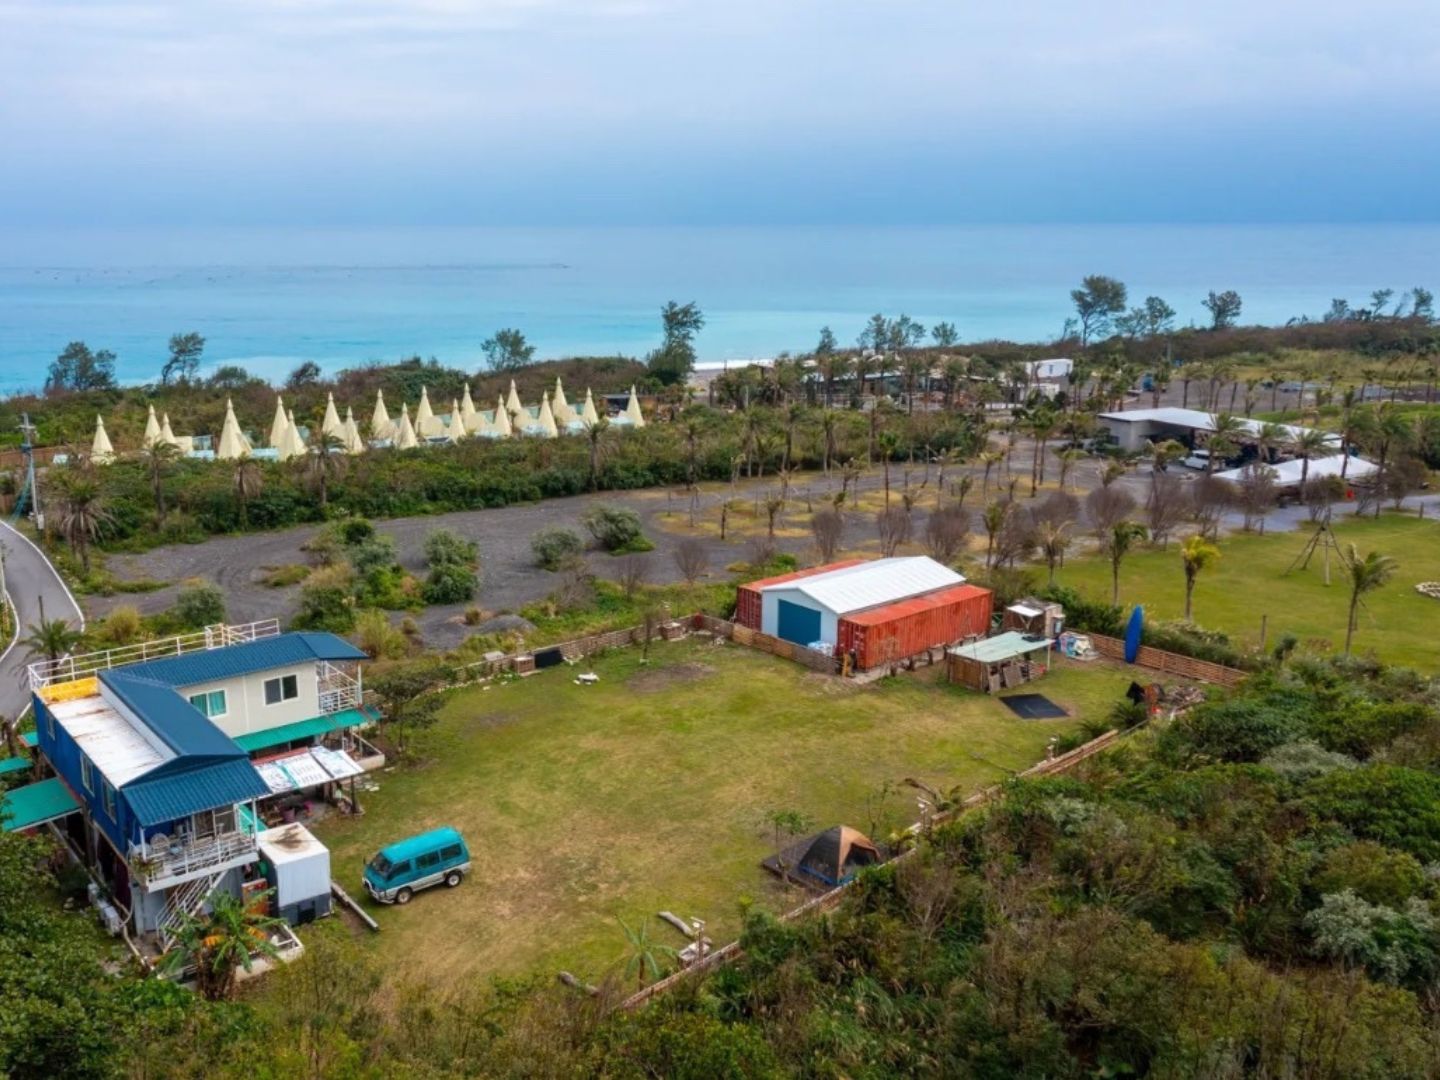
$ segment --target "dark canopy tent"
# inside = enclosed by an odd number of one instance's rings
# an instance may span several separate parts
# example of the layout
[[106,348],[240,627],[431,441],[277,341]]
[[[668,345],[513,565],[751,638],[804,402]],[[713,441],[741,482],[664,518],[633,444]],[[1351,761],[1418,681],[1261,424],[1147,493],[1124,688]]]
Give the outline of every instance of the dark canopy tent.
[[882,862],[884,858],[876,847],[862,832],[847,826],[837,826],[792,845],[779,854],[764,860],[762,866],[781,876],[798,879],[814,887],[833,887],[849,881],[861,867]]

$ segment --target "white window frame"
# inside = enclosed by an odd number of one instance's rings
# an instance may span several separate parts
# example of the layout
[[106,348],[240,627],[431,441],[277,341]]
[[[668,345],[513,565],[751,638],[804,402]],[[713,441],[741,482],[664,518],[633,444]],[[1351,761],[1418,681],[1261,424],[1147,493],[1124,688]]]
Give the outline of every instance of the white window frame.
[[[226,689],[221,688],[187,696],[190,704],[211,720],[222,718],[228,715],[228,695]],[[210,704],[213,697],[219,694],[221,707],[219,711],[210,712]],[[204,706],[196,704],[195,698],[205,698]]]
[[88,793],[95,794],[94,777],[95,768],[88,757],[82,751],[79,755],[81,781],[83,786]]
[[118,822],[117,795],[115,788],[106,780],[102,778],[102,800],[105,811],[112,821]]
[[[298,673],[290,673],[265,680],[262,688],[266,707],[271,707],[299,699]],[[272,683],[279,685],[279,697],[274,701],[270,701],[269,687]],[[286,697],[285,692],[285,684],[288,679],[294,687],[294,693]]]

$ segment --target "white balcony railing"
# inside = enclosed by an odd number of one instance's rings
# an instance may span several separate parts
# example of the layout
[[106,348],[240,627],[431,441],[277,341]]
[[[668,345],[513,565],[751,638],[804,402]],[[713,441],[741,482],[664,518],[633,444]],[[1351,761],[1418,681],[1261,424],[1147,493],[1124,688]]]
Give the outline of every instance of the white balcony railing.
[[207,627],[202,631],[100,651],[36,662],[28,666],[30,688],[35,691],[51,684],[69,682],[88,677],[101,670],[176,656],[192,652],[240,644],[278,635],[280,631],[278,619],[270,619],[235,626],[220,624]]
[[136,877],[151,885],[208,871],[243,858],[257,850],[255,836],[237,831],[199,839],[153,837],[150,841],[130,847],[128,861]]
[[323,716],[361,707],[363,700],[362,686],[359,679],[350,675],[342,669],[326,661],[321,661],[317,668],[320,712]]

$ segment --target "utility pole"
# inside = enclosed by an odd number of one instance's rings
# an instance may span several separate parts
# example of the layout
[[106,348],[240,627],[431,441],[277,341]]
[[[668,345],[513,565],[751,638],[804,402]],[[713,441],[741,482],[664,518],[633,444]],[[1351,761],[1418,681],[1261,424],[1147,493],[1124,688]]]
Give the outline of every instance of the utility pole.
[[43,512],[40,505],[39,493],[35,475],[33,445],[36,428],[25,411],[19,426],[22,436],[21,450],[26,462],[27,479],[26,483],[35,524],[38,531],[43,532],[44,528]]

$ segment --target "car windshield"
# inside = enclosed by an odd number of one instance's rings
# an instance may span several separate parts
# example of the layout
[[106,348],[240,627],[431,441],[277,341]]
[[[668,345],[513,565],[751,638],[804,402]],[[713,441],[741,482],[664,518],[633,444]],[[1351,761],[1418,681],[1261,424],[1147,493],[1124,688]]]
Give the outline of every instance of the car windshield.
[[377,854],[371,861],[369,865],[381,878],[388,878],[393,866],[387,858],[382,854]]

